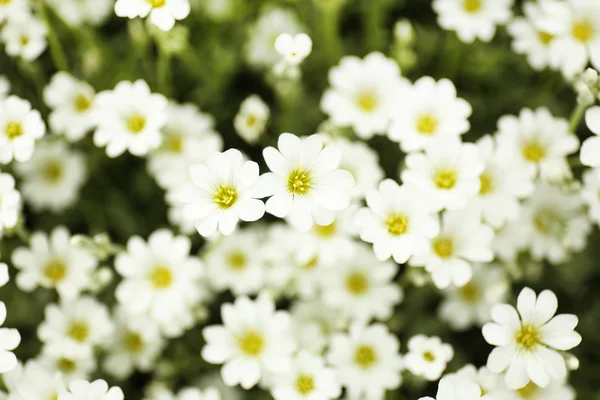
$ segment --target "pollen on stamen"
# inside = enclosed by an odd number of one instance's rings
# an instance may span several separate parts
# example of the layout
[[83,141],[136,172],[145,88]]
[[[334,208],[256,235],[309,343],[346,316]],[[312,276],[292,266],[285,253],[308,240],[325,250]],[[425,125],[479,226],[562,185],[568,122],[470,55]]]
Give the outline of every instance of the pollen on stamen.
[[290,193],[294,195],[298,195],[303,196],[308,194],[312,188],[313,182],[312,174],[307,170],[301,167],[295,169],[288,175],[287,182],[287,188]]

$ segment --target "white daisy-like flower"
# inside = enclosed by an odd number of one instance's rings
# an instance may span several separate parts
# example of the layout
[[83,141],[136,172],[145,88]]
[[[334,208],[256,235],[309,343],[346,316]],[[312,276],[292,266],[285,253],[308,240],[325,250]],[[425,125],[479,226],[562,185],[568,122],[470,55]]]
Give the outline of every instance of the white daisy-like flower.
[[456,385],[465,381],[475,382],[481,389],[482,395],[486,394],[493,400],[515,400],[510,394],[504,383],[502,375],[492,373],[486,366],[482,367],[478,369],[469,363],[455,373],[447,374],[443,377],[443,380],[451,381]]
[[403,290],[393,281],[398,269],[396,264],[391,262],[382,263],[377,260],[369,249],[362,246],[358,246],[352,258],[340,264],[337,268],[328,270],[321,283],[322,287],[322,297],[325,304],[339,311],[345,319],[366,323],[372,319],[385,320],[390,318],[394,308],[403,298]]
[[302,400],[306,399],[325,400],[337,399],[341,394],[341,387],[336,377],[334,370],[325,366],[324,360],[320,357],[306,352],[301,352],[293,359],[291,370],[276,378],[274,386],[271,392],[275,400]]
[[191,240],[184,236],[175,236],[170,230],[162,229],[152,233],[146,243],[140,236],[132,236],[127,243],[127,252],[118,254],[115,260],[115,268],[124,279],[120,282],[115,291],[116,300],[130,312],[147,314],[158,323],[163,333],[170,337],[179,336],[194,323],[193,309],[204,296],[203,290],[198,283],[204,272],[202,262],[196,257],[190,256]]
[[203,329],[203,334],[206,344],[202,350],[202,358],[212,364],[224,364],[221,370],[221,376],[228,386],[240,385],[247,390],[255,386],[266,373],[275,373],[287,371],[291,368],[291,357],[296,345],[293,335],[290,314],[284,311],[276,311],[274,302],[266,296],[259,296],[257,300],[253,301],[244,296],[236,297],[234,304],[226,303],[221,306],[221,316],[223,320],[223,325],[212,325]]
[[[12,351],[20,344],[21,337],[18,331],[19,330],[2,327],[0,330],[0,373],[4,374],[5,373],[12,370],[16,367],[18,362],[16,357]],[[0,327],[5,321],[7,313],[6,307],[4,302],[0,302]]]
[[59,394],[57,400],[124,400],[124,395],[122,391],[119,387],[109,387],[106,381],[99,379],[92,382],[81,380],[75,381],[70,383],[68,392],[65,391]]
[[395,389],[400,386],[402,380],[401,373],[404,367],[403,359],[399,353],[400,343],[396,336],[391,334],[386,326],[382,324],[373,324],[368,326],[352,325],[348,334],[334,334],[331,338],[330,348],[327,357],[329,363],[335,370],[340,383],[345,387],[349,398],[354,399],[378,400],[382,399],[386,391]]
[[[47,46],[46,36],[47,34],[47,26],[40,20],[28,12],[19,12],[12,14],[0,32],[0,39],[5,43],[5,50],[8,55],[14,57],[19,57],[26,61],[32,61],[36,59],[43,53]],[[12,3],[24,3],[21,1],[12,1]]]
[[266,207],[267,212],[280,218],[286,218],[294,227],[303,232],[310,230],[314,223],[323,226],[331,224],[335,217],[335,211],[340,211],[347,207],[350,201],[350,191],[354,183],[352,175],[347,171],[338,169],[341,159],[341,152],[334,146],[323,146],[323,139],[318,135],[313,135],[302,139],[290,133],[282,133],[278,141],[278,149],[267,147],[263,152],[264,158],[271,172],[262,176],[262,187],[264,196],[272,196],[267,200]]
[[521,389],[531,381],[542,387],[547,387],[552,379],[564,379],[568,371],[563,356],[557,351],[567,351],[579,345],[583,338],[574,330],[578,323],[577,316],[570,314],[555,315],[558,307],[558,302],[555,294],[547,289],[538,295],[530,288],[524,288],[518,298],[517,309],[507,304],[499,304],[494,306],[491,314],[493,322],[484,325],[482,333],[486,341],[496,347],[489,356],[487,366],[494,374],[506,371],[505,380],[510,389]]
[[50,235],[40,232],[36,232],[32,234],[29,248],[19,247],[12,254],[12,264],[21,271],[16,275],[16,284],[22,290],[30,292],[39,286],[56,289],[61,298],[68,299],[75,299],[81,291],[89,287],[92,275],[98,264],[98,260],[86,250],[72,245],[70,234],[67,228],[60,226],[55,228]]
[[565,158],[570,154],[576,152],[579,147],[579,140],[570,130],[568,121],[563,118],[554,117],[547,108],[540,108],[532,110],[526,108],[521,110],[519,116],[506,115],[500,118],[498,122],[498,131],[496,135],[498,151],[503,157],[511,158],[516,162],[523,163],[531,169],[541,172],[542,177],[551,176],[559,169],[569,169]]
[[314,354],[321,355],[328,344],[329,338],[332,334],[345,331],[348,325],[348,321],[340,315],[338,311],[324,304],[320,298],[308,300],[300,300],[292,303],[290,312],[292,316],[295,336],[298,342],[298,346],[299,350],[307,351]]
[[265,205],[259,198],[265,197],[265,189],[261,190],[258,163],[251,161],[245,161],[241,152],[235,149],[230,149],[222,153],[216,152],[209,156],[205,163],[192,165],[189,171],[191,181],[183,185],[177,192],[178,200],[185,205],[183,210],[184,218],[195,222],[198,232],[203,236],[210,236],[218,229],[223,235],[230,235],[237,227],[239,220],[250,222],[258,220],[264,215]]
[[95,90],[90,85],[85,82],[78,80],[66,72],[62,71],[57,73],[51,78],[50,82],[45,88],[43,94],[45,103],[52,109],[49,119],[49,125],[53,132],[64,135],[68,141],[76,141],[81,139],[91,130],[95,127],[96,121],[94,115]]
[[59,394],[65,391],[66,387],[63,379],[60,373],[45,367],[37,361],[33,360],[29,360],[23,365],[19,364],[15,369],[3,375],[3,380],[10,394],[9,400],[23,400],[27,399],[46,400],[57,400]]
[[0,164],[8,164],[14,159],[20,162],[26,161],[30,159],[33,153],[36,140],[40,139],[45,133],[46,128],[40,114],[37,110],[32,110],[31,105],[27,100],[21,99],[15,96],[10,96],[0,104]]
[[55,212],[60,212],[70,207],[78,200],[80,191],[86,179],[86,165],[84,156],[81,152],[70,149],[67,144],[61,141],[42,141],[29,161],[15,165],[15,170],[23,179],[21,190],[24,198],[36,211],[49,210]]
[[490,313],[492,306],[505,300],[510,286],[510,283],[502,268],[495,266],[489,266],[476,263],[473,267],[473,275],[471,280],[463,286],[459,288],[451,287],[446,291],[444,300],[441,304],[439,310],[440,319],[449,324],[452,329],[459,331],[463,331],[475,325],[481,326],[490,320]]
[[76,346],[78,350],[91,354],[92,348],[101,344],[107,340],[113,332],[113,325],[106,306],[89,296],[83,296],[75,300],[63,301],[58,304],[51,303],[45,307],[45,319],[38,327],[37,333],[40,340],[48,346]]
[[490,134],[478,139],[477,146],[485,165],[484,171],[480,176],[480,189],[476,197],[470,199],[468,207],[479,210],[483,219],[495,228],[501,228],[508,221],[516,221],[519,215],[519,200],[531,195],[534,189],[535,170],[520,163],[513,162],[513,158],[499,153],[496,149],[494,138]]
[[515,0],[434,0],[433,7],[438,15],[438,22],[444,29],[456,31],[457,35],[463,42],[472,43],[475,39],[479,39],[484,42],[488,42],[492,40],[496,32],[497,25],[501,25],[507,23],[512,16],[511,8]]
[[270,116],[270,107],[257,95],[254,94],[249,96],[240,104],[240,108],[234,119],[234,126],[236,131],[240,137],[250,144],[256,144],[264,133]]
[[436,287],[442,289],[446,288],[452,284],[458,287],[462,287],[472,279],[472,262],[491,262],[494,256],[491,245],[495,233],[492,228],[482,223],[478,213],[471,210],[466,210],[447,212],[442,216],[441,232],[430,241],[430,245],[426,252],[414,255],[410,260],[410,264],[414,266],[423,266],[429,272]]
[[342,159],[339,166],[340,169],[345,170],[351,173],[355,182],[354,186],[351,191],[353,199],[364,198],[367,192],[372,190],[376,190],[379,183],[384,177],[384,172],[379,163],[379,156],[377,152],[369,147],[367,144],[361,141],[351,141],[342,137],[337,137],[327,143],[338,148],[342,154]]
[[90,375],[96,368],[95,356],[86,349],[82,349],[78,344],[64,341],[59,345],[51,344],[44,345],[40,354],[36,359],[45,367],[50,371],[54,371],[61,374],[63,378],[66,382],[83,379],[88,379]]
[[428,337],[424,335],[415,335],[409,340],[407,346],[409,351],[405,356],[405,364],[407,369],[414,375],[421,376],[430,381],[435,381],[439,379],[449,363],[454,356],[454,351],[451,345],[442,342],[439,337]]
[[353,56],[347,56],[342,59],[339,65],[329,70],[329,82],[331,87],[325,91],[321,100],[321,110],[328,115],[333,125],[341,127],[352,127],[360,139],[368,139],[377,134],[385,134],[390,122],[389,113],[396,105],[397,94],[402,80],[398,65],[394,60],[386,58],[382,53],[375,52],[369,54],[363,59]]
[[423,397],[418,400],[492,400],[491,396],[483,394],[481,388],[475,382],[466,380],[460,382],[455,384],[455,383],[448,379],[442,379],[439,384],[438,391],[435,399],[428,397]]
[[600,169],[588,170],[583,173],[583,186],[581,192],[581,196],[588,209],[588,215],[591,220],[600,226]]
[[0,234],[7,228],[12,228],[16,226],[21,210],[21,194],[15,188],[15,180],[9,173],[0,173]]
[[94,134],[94,144],[99,147],[106,147],[106,154],[113,159],[127,151],[136,156],[142,156],[161,145],[161,134],[160,130],[166,121],[168,101],[162,94],[152,94],[148,85],[145,81],[139,80],[135,82],[122,81],[111,91],[104,91],[97,94],[95,100],[97,129]]
[[169,31],[175,25],[175,21],[183,20],[190,14],[190,5],[189,0],[117,0],[114,6],[115,14],[120,17],[126,17],[132,19],[138,17],[144,18],[149,17],[150,22],[155,25],[160,29],[164,31]]
[[585,116],[586,123],[588,127],[596,136],[589,137],[581,144],[580,157],[582,164],[592,167],[600,167],[600,106],[595,106],[588,109]]
[[307,34],[303,33],[292,35],[288,33],[281,33],[274,42],[275,49],[281,56],[284,63],[292,66],[300,64],[310,53],[312,49],[312,40]]
[[415,185],[407,184],[400,186],[391,179],[386,179],[379,184],[379,190],[369,192],[366,196],[367,208],[363,208],[357,213],[356,222],[362,240],[372,244],[375,254],[379,260],[383,261],[392,257],[398,263],[405,263],[412,255],[424,252],[428,246],[428,240],[436,236],[439,232],[439,223],[437,217],[432,214],[428,200],[424,195]]
[[439,211],[445,208],[451,210],[461,209],[465,207],[469,199],[474,197],[480,191],[480,176],[485,166],[477,147],[471,143],[461,143],[459,139],[448,139],[435,140],[425,149],[424,153],[410,153],[405,160],[406,168],[401,174],[402,180],[406,183],[412,183],[421,189],[427,197],[432,211]]
[[436,82],[433,78],[426,76],[418,80],[412,85],[408,82],[404,82],[397,94],[397,101],[394,108],[390,110],[392,121],[388,134],[391,140],[399,142],[401,147],[404,152],[423,150],[432,142],[447,137],[455,138],[467,132],[471,126],[468,120],[472,112],[472,107],[466,100],[457,97],[456,89],[451,80],[443,79]]
[[115,330],[105,343],[105,349],[108,354],[103,363],[103,369],[111,375],[121,379],[129,377],[135,369],[145,372],[150,371],[155,365],[156,360],[165,345],[165,341],[161,336],[158,324],[148,316],[129,313],[123,307],[119,307],[115,310],[114,317]]
[[48,3],[64,21],[73,26],[80,26],[84,24],[99,25],[105,21],[109,16],[113,8],[114,2],[110,0],[99,0],[92,2],[84,2],[77,0],[49,0]]
[[194,164],[206,161],[209,156],[216,151],[221,151],[223,145],[222,139],[214,129],[214,118],[208,114],[202,113],[194,104],[185,104],[181,105],[171,102],[167,109],[166,121],[162,129],[163,137],[161,146],[153,151],[148,156],[148,170],[156,178],[158,185],[167,190],[178,188],[190,179],[189,168]]

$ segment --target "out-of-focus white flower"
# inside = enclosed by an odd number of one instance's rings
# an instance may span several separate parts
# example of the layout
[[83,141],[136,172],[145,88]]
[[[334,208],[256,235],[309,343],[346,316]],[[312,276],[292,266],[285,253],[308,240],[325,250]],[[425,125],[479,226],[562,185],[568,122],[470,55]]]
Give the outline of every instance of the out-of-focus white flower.
[[[450,381],[456,385],[466,381],[474,382],[480,387],[482,395],[487,393],[489,400],[515,400],[504,383],[502,375],[492,373],[487,367],[476,368],[472,364],[467,364],[455,373],[447,374],[443,377],[443,380]],[[461,400],[462,398],[456,399]]]
[[[8,55],[14,57],[19,57],[26,61],[32,61],[36,59],[43,53],[47,46],[46,36],[47,34],[47,29],[44,23],[28,12],[19,12],[10,16],[0,33],[0,39],[5,43],[5,50]],[[23,3],[23,1],[12,1],[12,3]]]
[[113,8],[113,1],[109,0],[96,0],[92,2],[73,0],[49,0],[48,3],[64,21],[73,26],[79,26],[88,23],[92,25],[101,25],[109,16]]
[[64,381],[61,375],[55,371],[45,367],[37,361],[33,360],[29,360],[23,365],[19,364],[15,369],[3,375],[3,380],[10,393],[10,399],[21,400],[33,398],[41,400],[57,400],[59,394],[66,390]]
[[124,395],[122,391],[119,387],[109,387],[106,381],[99,379],[91,382],[80,380],[69,383],[69,392],[64,391],[58,395],[58,400],[124,400]]
[[408,352],[405,356],[405,363],[406,367],[412,374],[423,377],[428,380],[433,381],[438,380],[446,368],[447,364],[453,358],[454,354],[453,348],[449,344],[443,343],[439,337],[429,337],[422,335],[415,335],[408,342]]
[[351,141],[342,137],[337,137],[329,141],[327,145],[332,145],[340,149],[342,155],[342,159],[338,168],[352,173],[355,183],[352,189],[351,194],[354,199],[364,198],[367,192],[372,190],[376,190],[379,183],[384,177],[384,172],[379,163],[379,154],[362,141]]
[[0,23],[6,20],[10,20],[16,15],[17,15],[29,12],[27,2],[23,1],[7,1],[0,4]]
[[63,341],[58,345],[51,344],[43,346],[41,353],[36,359],[49,370],[61,374],[63,378],[66,382],[70,382],[74,380],[84,379],[88,379],[90,375],[96,368],[95,356],[86,349],[82,349],[78,344]]
[[9,163],[14,159],[20,162],[26,161],[30,159],[33,153],[36,140],[40,139],[45,134],[46,128],[40,114],[37,110],[32,110],[30,102],[14,96],[10,96],[0,104],[0,163],[5,164]]
[[482,393],[481,389],[475,382],[466,380],[460,382],[455,384],[455,383],[448,379],[442,379],[439,384],[438,391],[435,399],[428,397],[423,397],[419,400],[492,400],[491,396]]
[[189,0],[117,0],[114,6],[115,14],[120,17],[126,17],[132,19],[138,17],[144,18],[149,16],[150,22],[159,28],[164,31],[168,31],[172,29],[176,21],[185,19],[190,14],[190,7]]
[[597,224],[600,225],[600,169],[593,170],[588,170],[583,173],[583,182],[584,184],[581,193],[582,198],[588,208],[588,214],[590,219]]
[[15,188],[15,180],[9,173],[0,173],[0,234],[7,228],[11,228],[15,227],[18,221],[21,209],[21,195]]
[[286,64],[291,66],[300,64],[311,52],[312,48],[312,40],[307,34],[303,33],[292,35],[288,33],[281,33],[275,41],[274,45],[276,50],[282,57],[282,61]]
[[263,135],[270,116],[270,110],[267,104],[257,95],[252,95],[248,97],[241,103],[240,108],[234,119],[234,126],[238,135],[244,139],[248,143],[253,144],[257,143],[262,135]]
[[582,164],[592,167],[600,167],[600,135],[600,110],[600,106],[595,106],[587,110],[585,117],[586,123],[589,129],[596,135],[586,139],[581,145],[580,156]]
[[[15,329],[10,329],[5,327],[0,329],[0,373],[5,373],[14,369],[17,365],[17,359],[12,351],[20,344],[21,338],[19,332]],[[0,327],[5,321],[7,313],[4,302],[0,302]]]

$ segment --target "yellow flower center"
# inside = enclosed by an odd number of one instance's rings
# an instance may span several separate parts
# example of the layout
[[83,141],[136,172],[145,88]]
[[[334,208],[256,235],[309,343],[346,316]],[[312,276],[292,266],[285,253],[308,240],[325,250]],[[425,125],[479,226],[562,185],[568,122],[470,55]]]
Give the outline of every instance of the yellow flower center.
[[454,245],[452,239],[448,238],[441,237],[434,239],[432,247],[435,254],[442,259],[446,259],[452,256],[454,248]]
[[11,0],[0,0],[0,5],[7,5],[11,3],[13,1]]
[[527,351],[531,351],[536,348],[540,341],[541,335],[538,329],[531,325],[523,325],[520,330],[516,333],[515,339],[517,346],[522,349]]
[[51,183],[56,183],[60,181],[64,174],[64,170],[62,164],[58,161],[49,161],[42,170],[42,174],[45,180]]
[[249,114],[246,118],[246,124],[248,127],[252,127],[256,125],[258,121],[258,120],[257,116],[253,114]]
[[20,36],[19,40],[21,44],[23,47],[28,45],[30,41],[30,37],[24,34]]
[[365,112],[370,113],[376,109],[378,105],[378,101],[377,97],[373,92],[366,91],[359,94],[356,99],[356,103],[359,109]]
[[296,389],[300,394],[305,395],[306,395],[314,391],[314,380],[312,376],[306,375],[299,375],[296,381]]
[[314,229],[316,234],[321,237],[324,238],[329,238],[335,235],[335,234],[337,230],[335,221],[330,224],[325,226],[317,225],[315,223]]
[[50,261],[45,267],[43,273],[45,278],[55,284],[63,280],[67,273],[67,266],[62,260],[58,259],[54,259]]
[[154,8],[159,8],[163,7],[166,3],[166,0],[147,0],[150,5]]
[[144,341],[138,333],[134,332],[127,332],[124,337],[123,342],[124,342],[124,346],[129,352],[136,353],[142,350],[144,345]]
[[375,350],[372,346],[362,345],[357,348],[355,352],[354,361],[358,366],[364,369],[367,369],[373,366],[377,361],[377,354]]
[[427,352],[423,353],[423,359],[428,362],[430,363],[435,361],[436,359],[435,355],[431,352],[429,351],[425,351]]
[[58,369],[61,371],[65,373],[70,373],[74,371],[76,366],[75,362],[73,360],[66,358],[59,358],[56,363]]
[[24,134],[24,130],[22,124],[18,122],[9,122],[6,126],[5,133],[9,140],[13,140],[23,135]]
[[72,322],[68,329],[67,333],[71,338],[80,343],[85,342],[89,336],[89,330],[88,325],[84,322],[76,321]]
[[479,195],[487,195],[491,193],[493,189],[493,183],[492,176],[488,173],[485,172],[480,175],[480,188]]
[[363,273],[355,272],[350,274],[346,278],[346,288],[348,292],[356,296],[364,295],[367,291],[369,286],[369,282],[367,278]]
[[559,216],[550,210],[542,210],[536,214],[534,218],[534,225],[540,234],[548,236],[552,234],[559,235],[563,228],[563,223]]
[[408,225],[408,217],[403,214],[391,214],[386,221],[386,225],[389,233],[394,236],[399,236],[403,234],[407,231]]
[[462,300],[468,303],[475,303],[479,300],[480,296],[480,290],[478,286],[471,282],[469,282],[459,289],[459,295]]
[[287,181],[287,185],[288,191],[294,195],[307,195],[311,188],[313,183],[313,179],[310,171],[300,167],[293,170],[288,176]]
[[435,175],[434,179],[436,186],[440,189],[448,190],[453,188],[455,186],[457,178],[457,174],[454,170],[450,169],[443,168],[438,170]]
[[538,141],[534,140],[534,141],[525,142],[522,148],[522,153],[525,159],[531,162],[539,162],[546,157],[546,148]]
[[214,195],[213,200],[218,206],[219,208],[224,209],[228,209],[236,203],[238,199],[238,192],[234,187],[221,184],[216,190]]
[[592,22],[588,20],[582,20],[574,23],[572,27],[572,36],[577,40],[581,42],[586,43],[590,41],[594,37],[595,30],[594,26]]
[[241,352],[248,356],[253,357],[260,355],[264,348],[265,344],[263,336],[259,333],[255,331],[248,331],[237,338],[238,345]]
[[228,260],[229,268],[235,271],[239,271],[244,270],[247,264],[247,258],[246,256],[243,252],[239,251],[234,251],[229,255]]
[[150,280],[152,284],[155,289],[165,289],[171,286],[173,282],[173,277],[170,269],[166,266],[160,265],[154,267],[150,276]]
[[80,93],[75,96],[74,101],[75,110],[80,113],[82,113],[88,110],[91,106],[91,100],[85,95],[81,93]]
[[474,14],[475,13],[479,12],[482,8],[483,4],[483,0],[463,0],[463,9],[468,13]]
[[127,121],[127,128],[131,133],[138,134],[143,131],[146,125],[146,119],[143,115],[139,114],[135,114],[131,115]]
[[171,132],[165,136],[163,147],[167,150],[173,153],[182,153],[184,148],[184,144],[183,135],[179,133]]
[[551,43],[555,36],[553,34],[543,31],[538,31],[538,37],[541,43],[547,46]]
[[417,130],[420,134],[427,135],[432,135],[436,132],[438,125],[438,121],[436,117],[432,115],[428,114],[424,114],[418,119],[417,124]]
[[522,388],[517,390],[518,395],[522,398],[525,399],[531,399],[535,398],[535,396],[539,391],[539,387],[534,383],[533,382],[529,382],[526,386]]

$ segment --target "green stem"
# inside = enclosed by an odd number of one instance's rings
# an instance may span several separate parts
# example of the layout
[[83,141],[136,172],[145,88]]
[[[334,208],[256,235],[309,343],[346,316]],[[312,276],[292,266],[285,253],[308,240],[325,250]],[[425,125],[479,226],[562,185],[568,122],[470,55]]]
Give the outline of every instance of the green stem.
[[44,22],[47,28],[48,34],[48,40],[52,59],[56,68],[63,71],[68,71],[68,64],[60,41],[50,22],[49,16],[47,11],[47,7],[45,3],[41,2],[39,9],[41,18]]
[[335,65],[340,58],[343,51],[342,44],[340,40],[340,36],[338,30],[339,26],[340,8],[336,7],[321,10],[322,33],[323,39],[323,49],[328,65]]
[[569,123],[570,131],[574,133],[576,132],[583,117],[589,105],[585,104],[578,104],[571,115]]
[[158,47],[157,73],[157,82],[159,91],[163,94],[168,97],[170,88],[170,76],[171,56],[166,52]]
[[380,0],[362,0],[362,4],[363,8],[362,12],[363,18],[363,27],[365,34],[366,41],[365,48],[370,51],[381,50],[382,45],[384,38],[384,33],[382,29],[383,22],[382,21],[384,10]]

